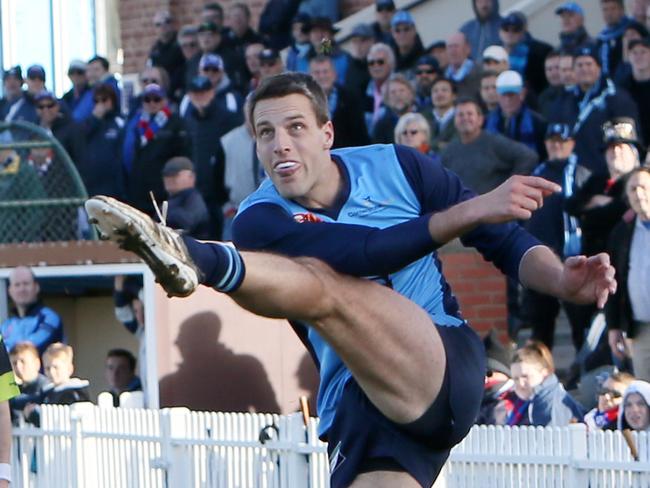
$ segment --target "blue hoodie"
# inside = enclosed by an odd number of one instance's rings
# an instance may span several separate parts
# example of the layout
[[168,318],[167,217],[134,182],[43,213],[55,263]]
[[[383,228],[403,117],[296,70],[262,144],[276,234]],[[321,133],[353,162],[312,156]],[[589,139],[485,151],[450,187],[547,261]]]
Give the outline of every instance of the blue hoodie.
[[499,31],[502,19],[499,10],[499,0],[493,0],[493,10],[486,20],[482,21],[478,18],[475,0],[471,0],[473,9],[477,18],[468,21],[461,26],[460,30],[465,36],[471,47],[471,57],[477,62],[481,61],[483,51],[490,45],[502,45],[499,35]]

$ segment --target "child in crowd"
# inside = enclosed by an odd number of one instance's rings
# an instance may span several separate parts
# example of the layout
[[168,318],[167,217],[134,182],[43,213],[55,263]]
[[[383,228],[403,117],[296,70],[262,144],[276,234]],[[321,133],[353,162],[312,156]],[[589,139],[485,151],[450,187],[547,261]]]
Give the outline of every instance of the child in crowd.
[[48,379],[44,375],[40,373],[41,363],[38,351],[35,345],[28,341],[23,341],[16,344],[10,351],[10,359],[12,367],[14,371],[16,382],[20,390],[20,395],[11,399],[10,404],[12,416],[12,420],[16,422],[27,403],[31,402],[40,397],[44,389],[49,383]]
[[591,429],[616,430],[619,410],[625,390],[634,381],[634,377],[631,374],[623,372],[615,372],[604,379],[601,384],[597,394],[597,406],[591,410],[585,415],[584,420],[585,424]]
[[37,402],[27,404],[24,410],[24,415],[28,422],[40,426],[40,404],[69,404],[89,401],[88,381],[72,377],[74,369],[73,362],[73,350],[71,346],[60,343],[52,343],[43,354],[44,369],[50,384],[45,387]]
[[625,391],[619,408],[618,421],[618,429],[630,429],[638,431],[650,431],[650,383],[640,380],[636,380],[631,383]]
[[581,421],[584,415],[584,409],[567,393],[555,374],[554,363],[550,350],[542,343],[538,341],[533,341],[516,351],[511,364],[511,375],[514,382],[514,389],[503,399],[507,414],[505,418],[505,425],[563,426],[576,421]]

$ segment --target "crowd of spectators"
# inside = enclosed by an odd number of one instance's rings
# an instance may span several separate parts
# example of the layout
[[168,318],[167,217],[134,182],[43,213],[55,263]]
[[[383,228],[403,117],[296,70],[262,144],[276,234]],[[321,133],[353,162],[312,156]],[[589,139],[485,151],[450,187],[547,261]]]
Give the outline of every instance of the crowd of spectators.
[[[619,289],[607,306],[606,351],[595,361],[599,365],[614,361],[622,370],[631,361],[636,380],[633,392],[622,389],[627,377],[611,376],[620,398],[649,400],[645,382],[650,380],[650,174],[646,168],[645,144],[650,141],[650,42],[647,13],[650,1],[637,0],[628,17],[623,0],[598,0],[604,26],[600,33],[587,33],[580,2],[564,2],[555,9],[559,34],[554,46],[535,38],[523,13],[515,11],[501,16],[498,0],[471,0],[475,15],[451,35],[425,46],[411,13],[397,10],[393,0],[376,0],[374,23],[355,25],[345,46],[336,43],[333,16],[310,13],[297,2],[280,2],[268,1],[255,31],[247,4],[233,3],[225,10],[217,3],[206,3],[193,25],[178,26],[168,11],[158,11],[151,20],[158,35],[139,77],[140,91],[125,101],[107,60],[99,55],[85,62],[74,60],[67,71],[73,86],[60,100],[45,89],[46,72],[39,64],[28,67],[25,80],[19,65],[4,71],[4,97],[0,102],[0,119],[25,120],[40,125],[58,139],[76,164],[89,193],[111,195],[202,239],[230,238],[231,223],[241,201],[265,178],[245,116],[245,98],[263,79],[286,70],[309,72],[325,91],[335,130],[335,148],[381,142],[405,144],[441,161],[477,193],[490,192],[513,174],[537,175],[553,181],[562,187],[525,226],[563,258],[609,250],[618,270]],[[544,424],[583,419],[584,411],[565,394],[552,365],[553,330],[560,308],[564,308],[571,324],[573,345],[580,351],[595,312],[592,307],[571,305],[537,293],[521,292],[513,281],[508,286],[509,332],[513,340],[522,326],[531,327],[534,342],[517,352],[510,374],[516,386],[500,390],[496,416],[504,423]],[[3,334],[9,348],[26,339]],[[598,409],[589,422],[611,408],[599,399]],[[19,319],[31,310],[15,299]],[[522,377],[535,377],[539,382],[524,385]],[[46,346],[36,341],[39,352]]]

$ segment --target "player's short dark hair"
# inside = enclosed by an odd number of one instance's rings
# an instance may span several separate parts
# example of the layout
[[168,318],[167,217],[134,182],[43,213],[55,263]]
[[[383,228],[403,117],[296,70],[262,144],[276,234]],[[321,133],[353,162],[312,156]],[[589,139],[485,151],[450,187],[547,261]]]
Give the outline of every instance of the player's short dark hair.
[[117,357],[124,358],[128,361],[129,369],[133,372],[135,372],[137,361],[134,355],[129,351],[125,349],[121,348],[116,348],[109,350],[106,357],[108,358],[113,357]]
[[553,50],[549,51],[545,57],[545,61],[549,59],[563,56],[563,52],[561,50],[557,49],[551,49]]
[[309,100],[315,115],[317,122],[321,126],[330,120],[328,106],[328,102],[324,92],[318,83],[308,74],[293,72],[288,72],[272,76],[263,80],[255,91],[250,96],[248,100],[248,116],[255,133],[253,115],[256,104],[260,101],[268,99],[280,98],[294,94],[303,95]]
[[98,62],[101,64],[105,71],[109,71],[110,64],[108,60],[104,57],[97,55],[89,59],[87,64],[89,64],[94,62]]

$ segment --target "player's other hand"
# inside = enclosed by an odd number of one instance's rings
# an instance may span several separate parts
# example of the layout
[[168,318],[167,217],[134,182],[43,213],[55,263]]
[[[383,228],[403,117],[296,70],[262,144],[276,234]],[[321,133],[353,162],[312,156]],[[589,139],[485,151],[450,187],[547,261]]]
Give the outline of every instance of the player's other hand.
[[501,223],[516,220],[528,220],[534,211],[542,207],[544,198],[561,190],[560,186],[541,177],[515,175],[493,190],[474,199],[480,216],[480,222],[485,223]]
[[565,260],[560,281],[563,299],[580,304],[596,303],[599,308],[603,308],[609,295],[615,293],[617,285],[615,278],[615,269],[610,263],[609,254],[601,253],[590,257],[582,256],[574,256]]

